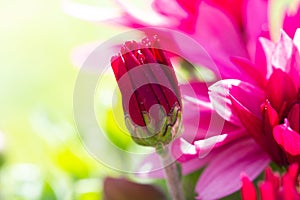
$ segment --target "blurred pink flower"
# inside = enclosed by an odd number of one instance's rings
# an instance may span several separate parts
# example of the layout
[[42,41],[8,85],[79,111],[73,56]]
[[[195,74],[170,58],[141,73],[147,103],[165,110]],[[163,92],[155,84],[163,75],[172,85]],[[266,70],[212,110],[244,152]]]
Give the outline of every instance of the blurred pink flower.
[[[145,1],[142,8],[135,5],[131,2],[127,0],[122,1],[118,0],[115,8],[103,8],[86,5],[67,0],[64,0],[63,7],[67,13],[78,18],[94,22],[103,22],[109,24],[121,25],[132,28],[153,27],[162,27],[182,32],[192,38],[206,50],[220,69],[221,76],[224,78],[229,78],[242,76],[240,70],[231,63],[229,57],[233,55],[246,57],[253,56],[256,39],[260,35],[262,30],[268,30],[267,5],[267,0],[240,0],[234,1],[234,6],[232,6],[232,0],[227,0],[223,1],[217,0],[194,0],[190,1],[178,0],[161,0]],[[205,66],[206,55],[196,52],[191,48],[174,36],[172,32],[166,32],[165,37],[170,38],[174,37],[174,42],[177,46],[188,59],[194,63]],[[76,51],[74,54],[75,59],[82,56],[83,50],[79,49],[79,56]],[[94,45],[87,45],[85,51],[90,52],[90,48],[95,48]],[[215,69],[211,68],[217,73]]]
[[300,180],[298,174],[299,169],[298,164],[291,164],[288,169],[286,173],[281,176],[280,177],[279,173],[273,172],[269,167],[265,171],[265,180],[258,184],[260,195],[256,195],[256,190],[253,183],[249,179],[246,175],[242,175],[242,191],[241,189],[242,200],[256,200],[258,196],[260,200],[300,200],[299,186]]
[[[247,131],[254,139],[270,156],[277,164],[285,166],[291,163],[296,162],[300,164],[300,141],[299,128],[300,124],[299,117],[300,113],[299,109],[300,105],[300,57],[299,53],[300,41],[300,30],[298,28],[293,41],[283,30],[280,39],[276,44],[264,38],[260,38],[259,43],[260,48],[257,48],[255,64],[240,58],[234,58],[233,60],[238,66],[246,71],[245,75],[252,78],[253,82],[247,82],[235,79],[222,80],[213,85],[210,89],[210,95],[216,109],[225,119],[239,121],[247,130]],[[220,107],[223,103],[226,103],[226,107]]]

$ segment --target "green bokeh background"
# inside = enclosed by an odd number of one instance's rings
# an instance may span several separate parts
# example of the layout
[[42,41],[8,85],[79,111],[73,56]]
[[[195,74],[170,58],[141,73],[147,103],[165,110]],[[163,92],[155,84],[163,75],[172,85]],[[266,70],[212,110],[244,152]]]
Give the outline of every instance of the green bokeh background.
[[116,33],[122,29],[110,28],[105,28],[73,18],[65,14],[61,6],[62,2],[57,0],[47,1],[32,0],[22,1],[16,1],[0,0],[0,27],[1,33],[0,44],[0,130],[4,139],[4,145],[1,149],[0,190],[0,199],[10,200],[59,199],[100,199],[101,193],[101,180],[107,175],[113,175],[117,173],[103,166],[92,158],[83,147],[78,136],[73,116],[73,88],[79,68],[72,65],[70,55],[74,48],[90,41],[107,39],[109,35]]

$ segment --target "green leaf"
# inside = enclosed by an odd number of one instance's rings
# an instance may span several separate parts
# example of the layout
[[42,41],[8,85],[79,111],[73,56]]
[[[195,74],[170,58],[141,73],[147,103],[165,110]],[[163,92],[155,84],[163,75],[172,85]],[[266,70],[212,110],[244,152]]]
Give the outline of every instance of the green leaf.
[[199,178],[200,175],[203,170],[198,170],[183,177],[183,186],[186,198],[186,200],[194,200],[197,195],[195,192],[195,187]]

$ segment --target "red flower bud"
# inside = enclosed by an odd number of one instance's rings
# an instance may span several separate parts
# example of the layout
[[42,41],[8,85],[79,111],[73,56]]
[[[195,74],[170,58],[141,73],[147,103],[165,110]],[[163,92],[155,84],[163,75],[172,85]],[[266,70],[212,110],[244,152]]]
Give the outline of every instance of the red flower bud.
[[113,70],[121,92],[126,125],[134,140],[139,144],[147,146],[155,146],[158,144],[167,144],[176,137],[178,130],[181,126],[181,98],[177,79],[172,65],[170,61],[163,50],[159,48],[159,41],[155,35],[153,38],[144,38],[140,44],[134,41],[126,42],[121,48],[121,52],[116,56],[112,57],[111,64]]

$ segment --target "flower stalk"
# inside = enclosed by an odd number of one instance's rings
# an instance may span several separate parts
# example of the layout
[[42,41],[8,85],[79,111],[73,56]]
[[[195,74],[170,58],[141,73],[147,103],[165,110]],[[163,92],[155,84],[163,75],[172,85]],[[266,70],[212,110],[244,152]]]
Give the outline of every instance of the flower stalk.
[[168,147],[163,146],[159,146],[155,148],[159,156],[160,154],[161,161],[164,167],[165,178],[166,178],[168,189],[170,194],[172,198],[172,200],[185,200],[185,199],[181,177],[182,177],[180,165],[175,161],[173,161],[172,157],[169,151]]

